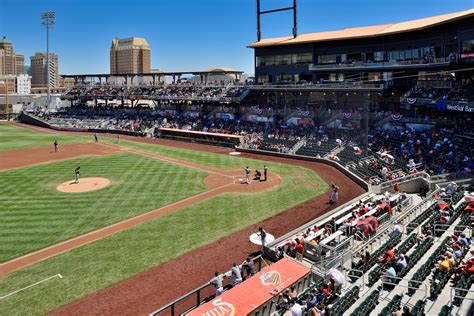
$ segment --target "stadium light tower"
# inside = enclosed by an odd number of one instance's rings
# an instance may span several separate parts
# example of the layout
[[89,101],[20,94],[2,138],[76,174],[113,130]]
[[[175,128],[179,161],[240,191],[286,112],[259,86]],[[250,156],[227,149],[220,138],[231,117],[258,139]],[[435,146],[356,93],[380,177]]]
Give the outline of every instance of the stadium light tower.
[[257,41],[261,41],[261,15],[274,13],[283,11],[287,11],[289,10],[293,11],[293,26],[292,30],[293,38],[296,38],[298,33],[297,30],[297,0],[292,0],[293,5],[288,7],[281,8],[263,11],[261,11],[261,0],[257,0]]
[[46,100],[48,111],[51,103],[51,96],[50,75],[50,64],[49,43],[49,29],[54,27],[55,25],[55,12],[51,11],[46,11],[41,13],[42,24],[46,29],[46,33],[47,63],[47,102]]

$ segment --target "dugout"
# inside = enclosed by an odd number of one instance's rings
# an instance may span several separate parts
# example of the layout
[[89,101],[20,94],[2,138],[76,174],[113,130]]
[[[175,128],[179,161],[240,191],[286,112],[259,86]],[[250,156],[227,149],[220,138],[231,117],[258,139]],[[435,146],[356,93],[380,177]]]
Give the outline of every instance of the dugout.
[[210,301],[183,315],[191,316],[204,315],[237,315],[266,316],[273,315],[277,309],[277,302],[276,297],[290,287],[294,285],[297,292],[301,292],[311,284],[313,277],[309,268],[294,260],[288,258],[284,258],[279,261],[271,265],[266,267],[256,274],[248,279]]
[[215,145],[234,148],[234,147],[240,145],[242,137],[238,135],[215,133],[206,132],[183,130],[179,129],[167,128],[159,128],[159,137],[165,139],[197,143],[211,145]]

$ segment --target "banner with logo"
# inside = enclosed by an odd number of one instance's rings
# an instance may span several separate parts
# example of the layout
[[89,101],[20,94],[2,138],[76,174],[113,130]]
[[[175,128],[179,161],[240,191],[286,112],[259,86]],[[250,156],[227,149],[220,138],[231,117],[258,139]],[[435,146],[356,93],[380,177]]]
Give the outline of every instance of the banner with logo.
[[304,125],[313,125],[313,120],[310,118],[292,117],[291,118],[287,120],[286,124],[289,126]]
[[270,300],[305,276],[311,271],[308,268],[297,262],[288,258],[284,258],[274,264],[263,269],[257,274],[231,289],[225,292],[216,298],[185,315],[194,316],[208,316],[213,315],[228,316],[247,315]]
[[248,115],[247,118],[248,121],[253,122],[274,122],[274,117],[270,116],[269,117],[265,116],[252,115]]
[[230,113],[216,113],[216,118],[219,118],[225,121],[234,120],[234,115]]
[[410,105],[414,105],[417,101],[417,99],[415,98],[406,98],[406,102]]
[[401,120],[402,116],[401,114],[392,114],[391,116],[392,120],[397,121]]

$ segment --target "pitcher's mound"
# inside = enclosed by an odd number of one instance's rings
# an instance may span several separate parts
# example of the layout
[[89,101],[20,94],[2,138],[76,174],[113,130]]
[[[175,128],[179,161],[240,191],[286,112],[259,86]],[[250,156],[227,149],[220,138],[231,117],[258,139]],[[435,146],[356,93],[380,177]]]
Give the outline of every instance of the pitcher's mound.
[[71,180],[63,183],[57,186],[57,190],[61,192],[68,193],[80,193],[92,191],[100,189],[105,187],[109,185],[111,181],[109,179],[98,177],[91,177],[89,178],[81,178],[79,183],[75,183],[75,180]]

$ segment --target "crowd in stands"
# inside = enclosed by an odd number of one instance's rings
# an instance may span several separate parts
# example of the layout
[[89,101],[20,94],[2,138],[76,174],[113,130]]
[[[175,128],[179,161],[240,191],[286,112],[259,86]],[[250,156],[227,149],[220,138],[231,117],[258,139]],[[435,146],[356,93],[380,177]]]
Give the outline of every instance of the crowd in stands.
[[38,114],[39,117],[54,125],[63,127],[78,128],[86,128],[143,132],[147,129],[156,126],[159,118],[159,113],[150,109],[139,106],[133,108],[129,107],[113,106],[105,106],[105,105],[93,107],[83,105],[69,108],[57,113],[44,113]]
[[410,91],[409,96],[409,97],[414,98],[420,98],[437,99],[441,99],[445,100],[450,99],[450,97],[451,89],[449,88],[442,89],[438,88],[424,87],[415,87]]
[[461,86],[457,88],[446,88],[424,87],[415,87],[408,92],[407,98],[421,98],[435,100],[463,101],[472,101],[474,98],[474,90],[469,83],[464,86]]
[[432,174],[440,174],[459,171],[470,172],[473,166],[472,159],[471,161],[474,140],[462,137],[464,129],[454,127],[452,128],[433,129],[424,131],[419,131],[400,129],[396,128],[384,131],[380,130],[374,130],[369,135],[369,148],[376,152],[388,152],[395,157],[399,157],[407,161],[413,160],[416,163],[423,163],[425,170]]
[[229,98],[238,98],[244,94],[248,89],[244,86],[236,86],[232,84],[226,85],[206,85],[190,83],[180,83],[176,84],[164,84],[153,86],[125,87],[127,86],[94,86],[74,87],[63,96],[66,98],[72,99],[79,98],[105,98],[112,99],[124,97],[131,98],[147,97],[149,99],[189,99],[212,100],[217,100]]

